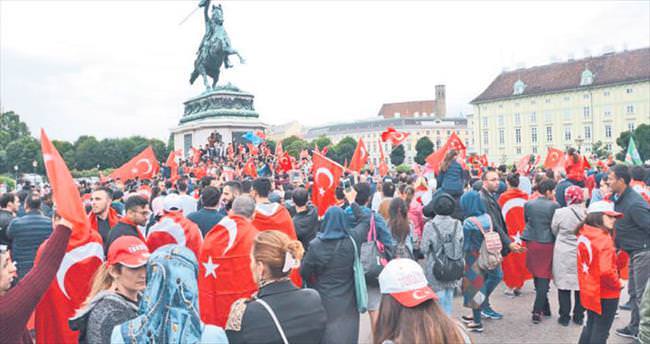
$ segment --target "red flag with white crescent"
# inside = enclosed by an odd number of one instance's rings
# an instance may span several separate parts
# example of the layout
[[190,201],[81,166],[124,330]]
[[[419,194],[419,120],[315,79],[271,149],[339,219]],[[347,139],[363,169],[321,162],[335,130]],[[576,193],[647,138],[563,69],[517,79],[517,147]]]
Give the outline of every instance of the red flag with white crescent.
[[244,171],[243,172],[247,175],[252,177],[255,178],[258,176],[257,172],[257,168],[255,162],[256,161],[252,158],[250,158],[244,167]]
[[584,233],[579,235],[577,243],[577,262],[578,280],[580,288],[580,300],[583,307],[596,313],[601,314],[602,310],[601,305],[601,274],[599,260],[599,250],[595,249],[589,234],[583,232],[585,227],[580,231]]
[[232,303],[241,298],[248,298],[259,289],[253,278],[251,270],[250,252],[258,232],[254,226],[245,218],[233,214],[224,218],[214,227],[210,230],[206,236],[198,256],[199,270],[198,282],[199,292],[199,306],[201,319],[204,323],[224,327],[228,317]]
[[276,157],[280,157],[284,152],[283,147],[281,142],[276,143],[275,152]]
[[179,166],[177,161],[176,160],[177,156],[175,151],[171,151],[167,159],[166,164],[169,167],[170,171],[170,179],[175,182],[178,178],[178,168]]
[[159,164],[152,147],[148,146],[147,148],[112,173],[109,177],[113,179],[120,179],[124,181],[138,177],[141,179],[150,179],[158,173],[159,168]]
[[543,166],[547,169],[557,169],[563,167],[565,159],[563,151],[559,149],[553,148],[548,148],[547,156]]
[[[505,220],[508,234],[513,242],[525,247],[525,243],[521,238],[525,227],[524,206],[528,198],[528,194],[521,190],[516,188],[507,190],[499,197],[498,202],[502,210],[502,214]],[[533,278],[526,266],[526,252],[521,253],[511,253],[504,258],[502,265],[504,275],[503,280],[508,288],[521,288],[526,280]]]
[[[90,229],[90,224],[84,211],[78,190],[64,161],[43,130],[41,130],[41,143],[44,163],[52,189],[54,203],[58,214],[73,224],[72,234],[61,263],[57,271],[55,279],[41,299],[35,312],[36,341],[40,343],[76,343],[78,339],[78,333],[71,330],[68,324],[68,319],[73,316],[76,310],[86,298],[90,290],[93,275],[104,259],[104,255],[101,237],[99,233]],[[37,252],[35,265],[39,263],[43,243]]]
[[288,153],[289,152],[283,152],[285,153],[280,156],[279,155],[278,164],[279,170],[283,172],[287,172],[293,169],[291,158]]
[[439,170],[440,165],[444,159],[445,156],[449,150],[454,149],[459,152],[460,157],[465,157],[466,148],[461,140],[454,131],[448,139],[442,147],[436,151],[430,154],[426,159],[426,161],[431,167],[437,175]]
[[386,162],[385,156],[382,143],[379,139],[378,146],[379,144],[380,157],[379,172],[380,176],[385,177],[388,173],[388,165]]
[[409,133],[405,132],[400,132],[396,131],[394,127],[388,127],[381,135],[381,139],[383,142],[390,141],[394,147],[395,146],[402,144],[406,139],[409,135]]
[[361,137],[359,140],[354,153],[350,161],[349,169],[353,171],[359,172],[366,164],[368,160],[369,156],[367,149]]
[[312,201],[317,208],[319,216],[323,216],[329,206],[336,204],[335,190],[339,184],[339,180],[344,171],[343,167],[335,162],[320,154],[317,153],[313,155],[313,178]]
[[202,235],[198,226],[193,222],[184,217],[180,211],[166,213],[162,216],[159,221],[149,228],[146,239],[146,244],[152,254],[159,247],[169,244],[175,244],[187,247],[198,257],[202,241]]

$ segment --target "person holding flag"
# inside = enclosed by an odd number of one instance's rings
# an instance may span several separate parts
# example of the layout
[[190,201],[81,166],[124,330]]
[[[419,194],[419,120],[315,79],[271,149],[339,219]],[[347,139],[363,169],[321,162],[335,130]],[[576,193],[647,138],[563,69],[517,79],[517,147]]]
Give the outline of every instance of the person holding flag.
[[615,317],[622,286],[620,280],[616,263],[616,250],[612,236],[616,220],[624,214],[614,211],[614,203],[603,201],[599,201],[591,204],[587,210],[587,215],[584,221],[578,226],[577,255],[578,278],[580,290],[581,305],[587,309],[587,322],[577,343],[582,344],[606,343],[612,325]]

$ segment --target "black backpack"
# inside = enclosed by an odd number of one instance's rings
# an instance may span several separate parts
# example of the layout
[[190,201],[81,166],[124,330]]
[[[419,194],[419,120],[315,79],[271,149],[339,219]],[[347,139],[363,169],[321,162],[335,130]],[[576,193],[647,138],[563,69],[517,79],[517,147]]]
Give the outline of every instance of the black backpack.
[[440,250],[438,252],[434,252],[433,276],[439,281],[444,282],[450,282],[458,280],[463,277],[465,264],[462,249],[462,248],[455,247],[460,244],[455,241],[456,233],[459,229],[459,222],[456,222],[453,232],[445,237],[442,236],[436,225],[432,221],[432,225],[442,243]]

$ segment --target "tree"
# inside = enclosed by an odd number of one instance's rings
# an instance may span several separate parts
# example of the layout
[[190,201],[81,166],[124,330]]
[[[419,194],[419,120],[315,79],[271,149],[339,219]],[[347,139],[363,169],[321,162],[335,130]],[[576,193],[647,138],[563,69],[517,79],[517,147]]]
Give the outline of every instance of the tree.
[[404,146],[401,144],[393,148],[390,155],[392,164],[396,165],[400,165],[404,162],[405,158],[405,153]]
[[[324,136],[320,136],[312,141],[310,144],[311,147],[317,146],[320,152],[321,151],[326,147],[332,145],[332,142],[329,137]],[[328,150],[329,152],[329,147]]]
[[416,151],[416,155],[415,160],[418,164],[424,165],[426,161],[425,161],[428,156],[433,152],[433,143],[428,137],[424,136],[418,140],[415,147]]
[[[351,137],[347,136],[339,141],[334,147],[334,153],[333,157],[336,162],[343,164],[346,160],[349,162],[353,155],[357,145],[357,141]],[[330,155],[328,151],[328,157]]]
[[75,168],[79,170],[91,169],[104,162],[102,154],[97,154],[103,149],[94,136],[81,136],[75,143]]
[[607,158],[610,153],[606,148],[606,147],[602,141],[597,141],[592,147],[592,151],[599,159],[603,159]]
[[275,141],[270,139],[266,139],[266,144],[272,154],[276,153],[275,152],[276,146],[277,145]]
[[6,159],[12,170],[14,166],[18,166],[18,171],[22,173],[30,173],[34,172],[33,161],[37,161],[38,165],[37,173],[42,169],[42,158],[40,148],[40,143],[34,138],[30,136],[24,136],[10,143],[9,144],[6,149]]
[[8,111],[10,112],[5,112],[0,115],[0,147],[6,147],[10,143],[17,140],[22,137],[29,136],[30,132],[25,122],[20,121],[19,115],[12,111]]
[[625,157],[630,139],[630,137],[634,137],[634,140],[638,151],[642,161],[650,159],[650,124],[641,124],[633,131],[626,131],[621,133],[616,142],[623,150],[616,155],[617,159],[622,161],[625,160]]

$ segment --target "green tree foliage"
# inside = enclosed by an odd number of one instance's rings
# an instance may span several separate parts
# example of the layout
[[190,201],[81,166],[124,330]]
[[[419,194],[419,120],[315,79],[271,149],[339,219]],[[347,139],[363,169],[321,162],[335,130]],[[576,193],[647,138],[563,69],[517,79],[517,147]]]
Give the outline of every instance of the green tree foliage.
[[271,152],[272,153],[274,154],[275,153],[276,145],[277,145],[275,141],[270,139],[266,139],[266,142],[267,146]]
[[418,140],[415,147],[416,151],[416,155],[415,160],[418,164],[424,165],[426,157],[428,157],[433,151],[433,143],[428,137],[424,136]]
[[[328,137],[324,136],[320,136],[312,141],[310,144],[311,147],[317,146],[320,152],[321,151],[326,147],[332,145],[332,141]],[[329,152],[329,147],[328,150]]]
[[6,149],[6,158],[11,170],[14,166],[18,166],[18,173],[34,173],[33,161],[37,161],[38,165],[36,172],[42,172],[42,167],[43,167],[39,141],[30,136],[23,136],[17,140],[9,143]]
[[330,156],[330,152],[328,152],[327,156],[334,159],[337,163],[344,164],[346,160],[349,162],[353,155],[357,145],[357,140],[351,137],[347,136],[339,141],[334,147],[332,154]]
[[400,144],[392,149],[390,156],[392,164],[396,165],[400,165],[404,162],[405,158],[405,153],[404,146]]
[[612,153],[607,150],[607,148],[602,141],[597,141],[597,142],[593,144],[592,149],[593,154],[595,154],[599,159],[603,159],[607,158],[610,153]]
[[617,159],[623,161],[625,158],[630,138],[633,136],[638,151],[642,161],[650,159],[650,124],[640,124],[633,132],[629,131],[622,132],[616,140],[617,145],[622,149],[616,156]]
[[0,147],[6,147],[10,142],[15,141],[22,137],[31,135],[25,122],[20,121],[20,116],[12,111],[8,111],[10,112],[5,112],[0,115]]
[[308,148],[308,142],[294,135],[289,137],[282,140],[283,149],[296,159],[298,159],[301,151]]

